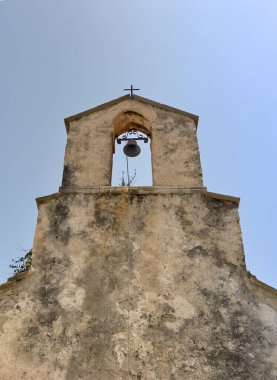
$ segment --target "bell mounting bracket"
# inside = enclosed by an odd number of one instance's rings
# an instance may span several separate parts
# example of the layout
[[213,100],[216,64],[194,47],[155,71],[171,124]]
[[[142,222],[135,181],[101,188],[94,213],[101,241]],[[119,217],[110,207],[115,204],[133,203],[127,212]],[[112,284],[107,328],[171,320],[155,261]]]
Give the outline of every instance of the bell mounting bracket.
[[120,144],[121,144],[122,141],[134,140],[138,141],[140,140],[145,142],[143,143],[147,143],[148,141],[148,136],[145,137],[142,133],[139,133],[139,132],[135,130],[133,130],[126,132],[121,138],[117,137],[116,138],[117,143]]

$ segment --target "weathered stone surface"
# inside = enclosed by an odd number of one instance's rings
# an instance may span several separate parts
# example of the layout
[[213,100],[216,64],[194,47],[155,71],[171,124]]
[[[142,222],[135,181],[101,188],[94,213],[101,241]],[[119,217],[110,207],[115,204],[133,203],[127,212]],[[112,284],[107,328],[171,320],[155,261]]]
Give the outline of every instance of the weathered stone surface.
[[[156,126],[152,125],[153,141],[152,145],[154,178],[162,187],[136,189],[104,187],[110,176],[110,152],[103,154],[101,146],[96,147],[91,140],[95,130],[90,117],[73,122],[69,130],[66,164],[68,168],[64,175],[64,186],[61,192],[38,200],[39,210],[33,249],[33,269],[0,286],[0,379],[58,380],[124,380],[128,379],[155,380],[222,380],[227,379],[272,380],[277,378],[277,356],[276,345],[277,305],[274,291],[248,275],[245,266],[237,203],[235,198],[218,199],[215,195],[193,187],[201,187],[201,171],[194,128],[179,123],[179,116],[143,105],[143,115],[152,123],[159,121]],[[129,106],[131,101],[125,101],[95,117],[94,122],[106,121],[101,128],[119,112]],[[192,160],[190,165],[173,166],[172,157]],[[100,145],[107,143],[104,131],[96,139]],[[183,141],[181,153],[175,142],[177,137]],[[96,160],[96,153],[101,155],[101,160]]]
[[112,167],[112,153],[113,149],[112,138],[118,117],[125,112],[131,111],[142,115],[151,127],[152,140],[151,144],[152,156],[153,180],[155,186],[203,187],[202,174],[196,132],[195,121],[191,118],[140,102],[133,99],[126,99],[117,104],[72,121],[68,133],[63,180],[63,186],[76,186],[80,187],[91,186],[110,186]]
[[263,297],[256,296],[256,291],[249,282],[245,269],[237,206],[231,202],[206,198],[204,194],[198,193],[179,195],[131,195],[123,194],[65,194],[40,206],[34,248],[34,266],[36,271],[20,281],[13,281],[1,291],[1,366],[0,373],[3,379],[16,379],[20,372],[30,379],[153,379],[274,379],[276,333],[274,329],[276,310],[269,299],[272,294],[265,291]]

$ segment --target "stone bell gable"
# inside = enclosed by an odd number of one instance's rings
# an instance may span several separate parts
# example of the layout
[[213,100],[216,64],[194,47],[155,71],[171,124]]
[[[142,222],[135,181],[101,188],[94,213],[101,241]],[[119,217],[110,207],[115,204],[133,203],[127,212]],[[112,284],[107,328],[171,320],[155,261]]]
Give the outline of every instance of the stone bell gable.
[[162,186],[194,188],[203,187],[202,174],[196,132],[198,117],[180,110],[137,96],[130,97],[127,95],[106,104],[65,119],[66,128],[68,136],[65,157],[65,162],[63,180],[63,187],[95,187],[111,185],[112,162],[112,156],[114,149],[114,137],[132,128],[143,131],[151,136],[152,140],[151,147],[152,159],[153,181],[154,186]]
[[[259,281],[246,271],[238,210],[240,198],[207,192],[203,184],[196,132],[199,117],[137,96],[125,96],[98,107],[65,119],[68,136],[62,185],[57,193],[37,199],[38,215],[33,247],[33,266],[31,270],[16,276],[0,287],[0,379],[65,380],[204,380],[244,379],[249,380],[274,380],[277,376],[276,326],[277,314],[276,290]],[[134,129],[145,133],[151,140],[153,186],[143,187],[111,186],[111,178],[114,146],[118,135]]]

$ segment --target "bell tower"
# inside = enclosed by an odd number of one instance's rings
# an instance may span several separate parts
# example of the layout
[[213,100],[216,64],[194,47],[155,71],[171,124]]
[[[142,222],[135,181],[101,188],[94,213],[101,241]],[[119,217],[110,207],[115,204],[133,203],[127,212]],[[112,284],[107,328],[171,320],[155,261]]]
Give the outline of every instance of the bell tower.
[[[210,192],[203,186],[201,166],[196,133],[198,116],[137,96],[128,95],[66,119],[67,141],[62,185],[57,193],[37,199],[38,217],[34,240],[32,269],[15,277],[0,287],[0,379],[61,380],[161,380],[259,379],[275,380],[277,375],[276,336],[277,305],[276,290],[259,281],[246,270],[238,210],[239,198]],[[112,165],[115,145],[123,134],[134,130],[141,134],[151,145],[153,186],[111,186]],[[139,153],[134,141],[126,149],[129,155]]]
[[202,175],[196,132],[198,120],[197,116],[146,99],[135,95],[131,97],[127,95],[103,105],[66,119],[65,120],[68,137],[65,158],[63,181],[63,188],[84,188],[104,186],[111,186],[112,158],[116,138],[121,134],[134,129],[143,132],[151,138],[151,147],[153,178],[153,186],[161,187],[203,188]]

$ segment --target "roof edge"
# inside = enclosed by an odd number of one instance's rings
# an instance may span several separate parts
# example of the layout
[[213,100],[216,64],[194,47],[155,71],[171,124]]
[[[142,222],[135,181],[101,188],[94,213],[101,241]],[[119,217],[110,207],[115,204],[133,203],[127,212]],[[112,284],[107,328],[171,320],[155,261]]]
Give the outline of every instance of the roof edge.
[[256,278],[255,274],[254,276],[250,271],[247,272],[249,280],[249,281],[262,288],[268,291],[269,291],[276,296],[277,296],[277,289],[263,282]]
[[29,269],[23,272],[18,273],[8,278],[5,283],[0,284],[0,291],[4,289],[14,285],[18,282],[35,273],[35,270],[33,266],[32,265]]
[[38,207],[39,209],[40,204],[46,203],[51,200],[54,199],[55,199],[59,198],[61,194],[59,192],[57,193],[53,193],[53,194],[40,197],[36,198],[37,209]]
[[214,199],[230,201],[236,203],[238,206],[240,202],[240,199],[241,198],[232,196],[221,194],[211,192],[207,192],[203,194],[209,198],[213,198]]
[[154,101],[150,99],[146,98],[136,95],[134,95],[133,98],[144,103],[153,105],[153,106],[167,110],[171,112],[175,112],[187,117],[191,118],[195,121],[196,129],[198,126],[199,116],[182,110],[178,108],[173,107],[165,104]]
[[129,95],[125,95],[120,97],[92,108],[89,109],[77,114],[68,117],[64,119],[66,130],[68,134],[70,124],[72,121],[77,120],[92,113],[105,109],[105,108],[116,104],[124,100],[130,99],[131,100],[136,100],[140,102],[154,106],[158,108],[161,108],[168,111],[178,113],[182,115],[190,118],[194,120],[196,128],[198,127],[199,116],[189,113],[180,109],[157,102],[150,99],[146,98],[136,95],[131,96]]

